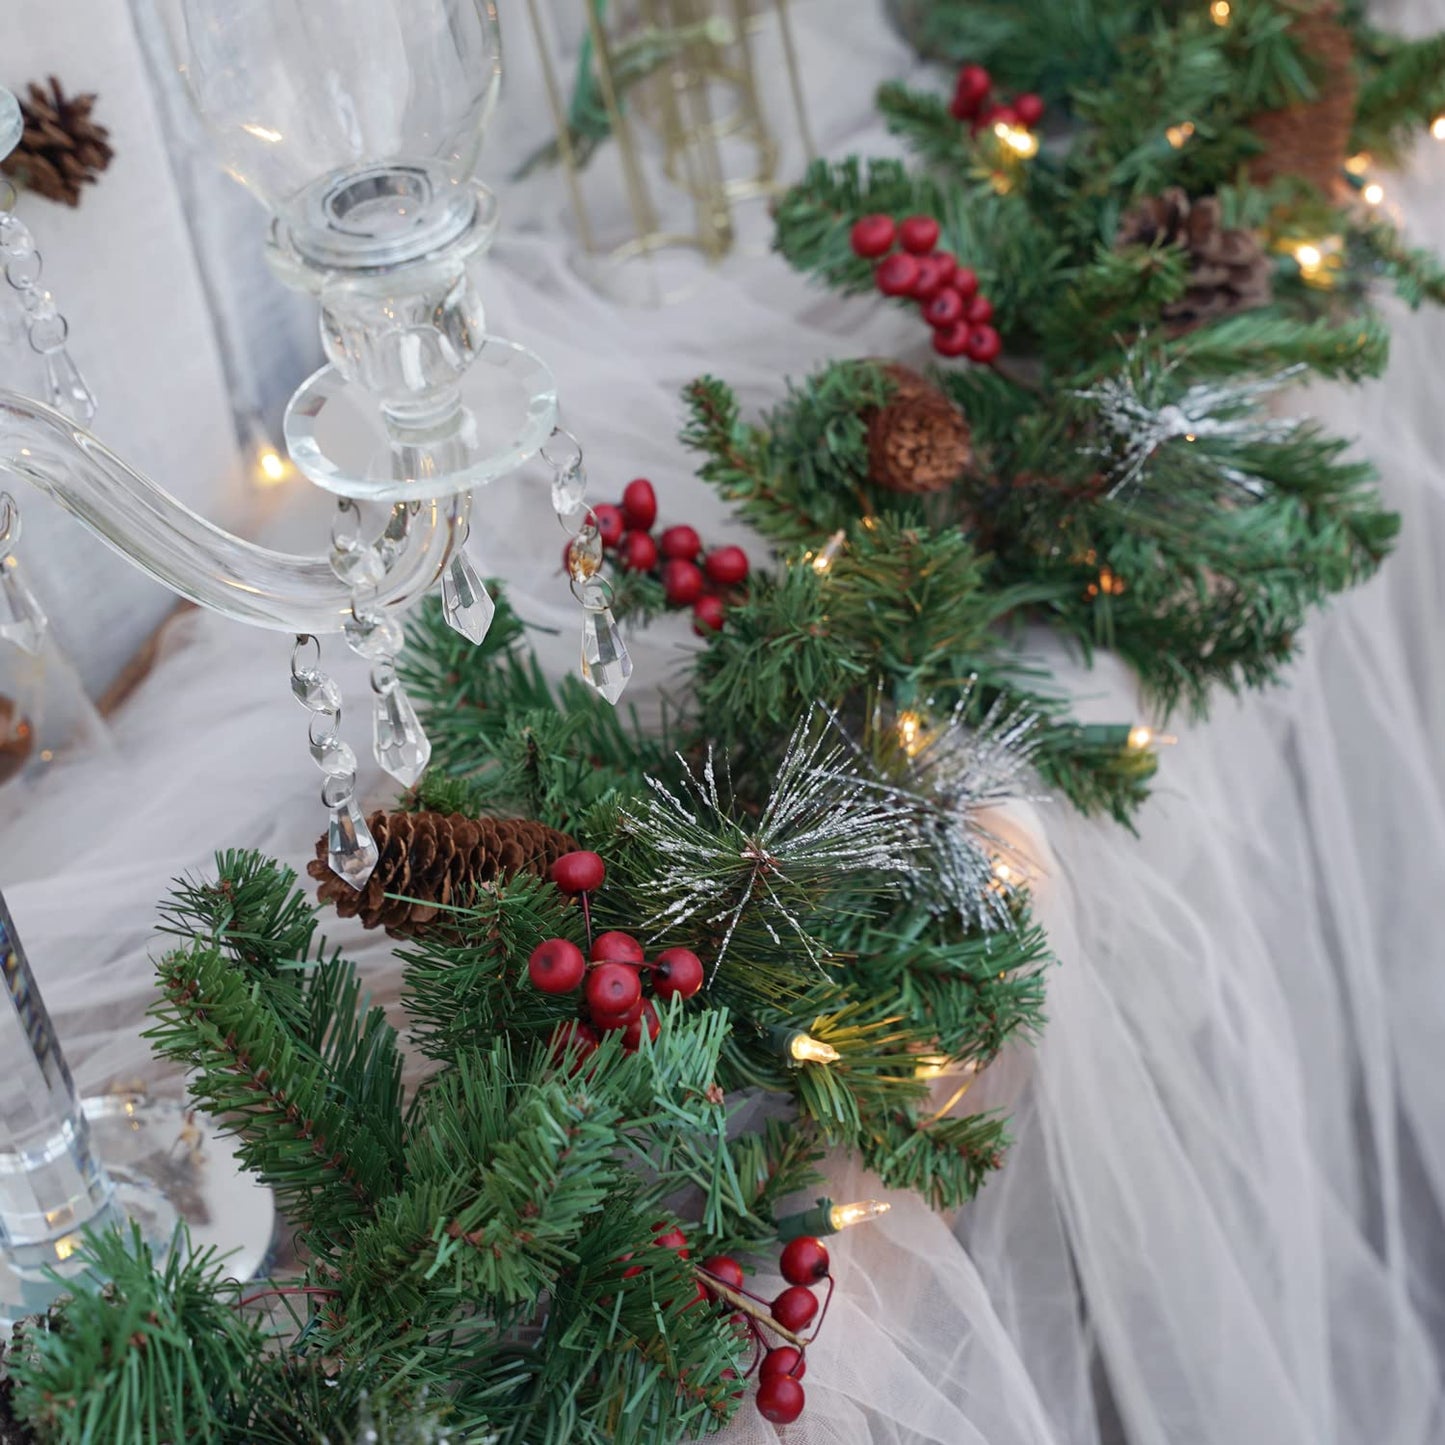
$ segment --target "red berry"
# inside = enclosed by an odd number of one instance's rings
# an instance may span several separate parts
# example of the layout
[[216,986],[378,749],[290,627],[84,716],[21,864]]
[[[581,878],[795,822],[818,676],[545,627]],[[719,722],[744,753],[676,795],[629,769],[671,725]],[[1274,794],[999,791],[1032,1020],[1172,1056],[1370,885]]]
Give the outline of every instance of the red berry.
[[626,1030],[641,1017],[644,1002],[640,997],[626,1009],[619,1011],[602,1010],[594,1008],[590,1010],[590,1020],[594,1028],[602,1033]]
[[1013,103],[1013,107],[1021,124],[1029,128],[1037,126],[1041,121],[1045,112],[1045,102],[1035,93],[1026,93],[1016,97]]
[[797,1332],[806,1327],[818,1313],[818,1301],[812,1290],[803,1286],[794,1285],[782,1291],[773,1301],[770,1310],[773,1318],[785,1328]]
[[650,1001],[644,1001],[641,1006],[638,1017],[628,1024],[623,1035],[623,1047],[625,1052],[634,1053],[640,1048],[642,1033],[645,1027],[649,1040],[655,1040],[660,1030],[660,1022],[655,1008]]
[[774,1424],[790,1424],[798,1419],[805,1407],[805,1393],[802,1386],[794,1379],[784,1375],[763,1380],[760,1384],[755,1397],[756,1408],[763,1417]]
[[671,948],[659,954],[653,976],[654,991],[660,998],[669,999],[674,997],[691,998],[702,989],[704,978],[704,967],[696,954],[684,948]]
[[564,854],[553,863],[550,872],[551,879],[563,893],[573,895],[593,891],[601,887],[605,879],[605,863],[594,851],[575,851]]
[[965,306],[963,299],[955,290],[943,289],[922,305],[923,318],[935,329],[954,324],[963,318]]
[[586,1022],[572,1021],[558,1026],[551,1039],[552,1060],[559,1066],[571,1061],[574,1067],[595,1051],[600,1041],[598,1033]]
[[980,295],[975,295],[969,302],[965,315],[967,320],[975,326],[983,325],[992,321],[994,313],[993,305],[987,297]]
[[689,607],[703,595],[705,582],[702,571],[691,561],[673,559],[664,563],[662,570],[662,580],[668,604],[677,607]]
[[[633,1278],[643,1273],[643,1266],[639,1264],[631,1265],[623,1271],[622,1276],[623,1279]],[[633,1258],[633,1252],[629,1252],[620,1257],[620,1262],[625,1262]]]
[[545,993],[560,994],[571,992],[580,985],[586,972],[586,962],[580,949],[570,941],[562,938],[555,938],[544,941],[534,949],[528,960],[528,974],[533,985]]
[[686,1259],[690,1257],[687,1238],[681,1228],[675,1225],[670,1226],[665,1222],[657,1222],[652,1227],[654,1233],[653,1246],[675,1250],[681,1258]]
[[1002,343],[1000,335],[991,325],[974,326],[968,335],[967,354],[971,360],[983,364],[992,363],[1002,352]]
[[594,507],[593,512],[601,539],[605,547],[614,548],[621,542],[626,526],[622,510],[616,506],[604,503]]
[[701,1267],[706,1273],[715,1277],[734,1289],[741,1289],[744,1281],[744,1273],[740,1264],[732,1257],[725,1255],[713,1255],[704,1260]]
[[976,64],[965,64],[958,70],[955,86],[955,97],[966,104],[975,112],[992,88],[992,77],[985,68]]
[[1015,128],[1019,123],[1019,115],[1012,105],[1000,105],[993,108],[991,113],[987,118],[987,124],[991,126],[1003,125]]
[[632,1008],[641,998],[641,983],[636,969],[623,963],[607,962],[593,969],[587,977],[586,996],[589,1007],[600,1017],[615,1016]]
[[904,220],[899,229],[899,236],[903,247],[906,252],[921,256],[932,252],[939,240],[940,228],[938,221],[931,216],[915,215]]
[[961,122],[973,118],[975,107],[967,98],[956,93],[948,107],[949,113],[953,118]]
[[966,321],[961,320],[952,324],[935,330],[932,341],[933,347],[940,355],[951,358],[964,355],[967,351],[971,329]]
[[955,291],[966,301],[971,300],[978,292],[978,279],[975,271],[970,268],[960,266],[954,273],[950,280],[950,286]]
[[854,254],[863,258],[871,259],[884,256],[893,248],[896,235],[895,223],[891,217],[881,214],[872,214],[860,218],[851,228],[850,243]]
[[943,284],[947,285],[951,284],[958,267],[957,258],[949,251],[934,251],[932,258],[939,270],[942,278]]
[[693,630],[699,637],[722,629],[725,619],[725,608],[721,600],[714,596],[703,596],[694,606]]
[[709,553],[704,562],[704,568],[708,577],[717,584],[725,586],[738,585],[747,578],[749,570],[749,562],[746,554],[741,547],[727,546]]
[[799,1381],[806,1375],[806,1356],[794,1346],[784,1345],[769,1350],[764,1356],[759,1371],[759,1378],[764,1381],[777,1377],[786,1376]]
[[779,1266],[781,1275],[792,1285],[811,1285],[826,1277],[829,1271],[829,1256],[826,1248],[816,1237],[802,1236],[788,1242],[781,1253]]
[[702,549],[702,540],[694,528],[683,525],[666,528],[661,535],[660,542],[661,555],[665,558],[694,562]]
[[628,571],[649,572],[657,565],[658,555],[656,543],[647,532],[633,530],[624,535],[620,550],[622,566]]
[[628,528],[638,531],[649,532],[656,520],[658,507],[655,492],[651,483],[647,479],[639,478],[630,482],[623,492],[622,509]]
[[918,259],[910,254],[900,252],[889,256],[875,267],[875,283],[879,291],[888,296],[910,295],[917,281]]
[[927,301],[944,289],[946,283],[942,268],[931,255],[920,259],[917,278],[913,292],[914,297],[921,301]]
[[590,953],[590,960],[595,963],[613,962],[639,965],[645,960],[645,952],[641,944],[631,935],[618,931],[608,931],[595,937]]

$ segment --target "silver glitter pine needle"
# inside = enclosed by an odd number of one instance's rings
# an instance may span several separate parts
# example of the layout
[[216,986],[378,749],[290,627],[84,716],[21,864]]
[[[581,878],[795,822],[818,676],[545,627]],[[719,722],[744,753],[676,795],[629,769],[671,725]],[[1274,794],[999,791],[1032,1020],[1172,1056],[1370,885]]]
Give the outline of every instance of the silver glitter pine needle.
[[[1114,498],[1140,485],[1150,461],[1165,444],[1181,440],[1193,443],[1225,442],[1235,447],[1286,440],[1301,426],[1298,420],[1261,416],[1259,402],[1297,377],[1306,368],[1293,365],[1269,376],[1195,384],[1168,401],[1162,400],[1177,363],[1152,364],[1140,344],[1131,349],[1119,371],[1074,396],[1092,403],[1106,440],[1090,451],[1108,461],[1109,497]],[[1256,497],[1263,493],[1265,483],[1221,457],[1214,462],[1219,479]]]
[[675,792],[653,778],[648,780],[653,794],[645,809],[625,814],[631,826],[647,839],[662,861],[653,888],[666,902],[649,922],[658,932],[691,921],[725,928],[712,970],[714,975],[747,908],[756,903],[756,916],[776,943],[782,943],[782,929],[795,936],[809,960],[820,969],[827,950],[806,931],[802,912],[811,906],[809,888],[854,873],[908,873],[914,866],[906,817],[893,801],[872,788],[847,761],[844,746],[831,739],[816,707],[793,733],[766,804],[757,818],[746,815],[733,798],[730,777],[723,788],[711,749],[699,778],[686,764],[683,785]]
[[988,930],[1013,927],[1012,898],[1030,870],[1010,844],[987,825],[986,811],[1013,800],[1044,801],[1028,790],[1039,740],[1037,716],[1021,708],[1010,709],[1000,697],[975,725],[967,721],[977,682],[972,678],[945,723],[931,728],[908,713],[888,720],[880,703],[873,710],[866,748],[848,740],[857,760],[869,770],[868,787],[894,804],[909,830],[911,850],[920,863],[910,876],[910,888],[937,911],[954,914],[967,926]]

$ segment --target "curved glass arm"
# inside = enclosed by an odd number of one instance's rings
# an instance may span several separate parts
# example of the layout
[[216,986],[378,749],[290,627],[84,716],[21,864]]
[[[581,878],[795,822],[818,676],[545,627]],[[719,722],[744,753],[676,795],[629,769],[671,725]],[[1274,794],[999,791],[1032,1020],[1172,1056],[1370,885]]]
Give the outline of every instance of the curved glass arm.
[[[201,518],[114,454],[87,431],[45,404],[12,392],[0,391],[0,470],[25,479],[56,500],[112,549],[168,588],[206,608],[247,623],[287,632],[337,632],[352,616],[353,585],[338,580],[327,558],[289,555],[249,543]],[[440,499],[421,499],[369,606],[403,606],[418,599],[436,582],[451,555],[464,539],[469,495]]]

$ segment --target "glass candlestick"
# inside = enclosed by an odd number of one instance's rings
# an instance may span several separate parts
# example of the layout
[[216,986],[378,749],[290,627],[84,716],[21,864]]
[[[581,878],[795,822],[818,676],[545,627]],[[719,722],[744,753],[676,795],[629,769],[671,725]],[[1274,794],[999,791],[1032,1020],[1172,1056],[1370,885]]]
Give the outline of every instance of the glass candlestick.
[[43,1309],[61,1292],[66,1275],[83,1268],[83,1235],[134,1220],[157,1255],[165,1253],[179,1220],[184,1220],[195,1243],[228,1251],[228,1265],[237,1278],[249,1278],[265,1259],[274,1222],[274,1205],[268,1190],[240,1168],[229,1146],[207,1131],[192,1112],[128,1088],[81,1101],[5,900],[0,894],[0,1192],[0,1324]]
[[0,894],[0,971],[5,997],[0,1003],[0,1057],[6,1061],[0,1076],[0,1246],[17,1276],[37,1282],[49,1267],[62,1268],[76,1252],[83,1230],[119,1222],[115,1185],[96,1158],[68,1067],[4,899]]

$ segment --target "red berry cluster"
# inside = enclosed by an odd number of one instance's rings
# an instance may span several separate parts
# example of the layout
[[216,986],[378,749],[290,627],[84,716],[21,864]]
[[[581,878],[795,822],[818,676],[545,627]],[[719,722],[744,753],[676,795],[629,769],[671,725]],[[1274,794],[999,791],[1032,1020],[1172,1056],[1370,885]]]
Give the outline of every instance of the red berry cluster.
[[702,541],[696,529],[685,525],[666,528],[656,540],[652,534],[659,512],[654,488],[648,479],[638,478],[626,485],[620,505],[600,504],[593,509],[604,548],[611,551],[622,569],[656,575],[662,583],[669,607],[692,609],[694,630],[699,636],[722,629],[726,594],[746,580],[750,561],[741,547],[725,546],[704,554]]
[[972,133],[976,135],[984,128],[1000,124],[1033,129],[1042,121],[1045,111],[1045,102],[1037,94],[1027,93],[1016,96],[1010,104],[993,99],[993,81],[988,71],[978,64],[965,64],[958,71],[954,96],[949,111],[957,120],[970,122]]
[[980,291],[978,277],[970,267],[960,265],[952,253],[936,250],[941,228],[934,218],[921,215],[910,216],[897,225],[886,213],[861,217],[852,228],[851,245],[856,256],[877,261],[874,272],[876,286],[883,295],[916,299],[926,322],[933,328],[933,348],[945,357],[965,356],[981,364],[993,363],[1002,350],[1001,338],[992,323],[993,305]]
[[[543,992],[561,995],[582,988],[581,1018],[558,1028],[553,1036],[554,1053],[560,1059],[570,1056],[574,1065],[597,1048],[603,1032],[621,1030],[624,1052],[633,1053],[640,1047],[643,1030],[654,1040],[661,1026],[652,1000],[643,998],[644,973],[656,998],[692,997],[702,989],[705,971],[697,955],[682,947],[665,950],[648,964],[642,945],[628,933],[610,930],[591,940],[588,957],[574,942],[558,937],[542,941],[528,958],[528,975],[533,985]],[[605,863],[595,852],[575,851],[562,855],[552,866],[550,877],[563,893],[582,898],[589,937],[591,933],[589,895],[601,887],[606,877]]]
[[[744,1289],[744,1270],[735,1258],[723,1254],[703,1260],[700,1271],[704,1287],[719,1281],[747,1299],[765,1307],[772,1320],[795,1336],[815,1321],[821,1328],[822,1319],[814,1287],[827,1279],[830,1299],[832,1288],[828,1250],[816,1237],[802,1237],[791,1240],[782,1251],[778,1267],[788,1286],[770,1302]],[[791,1344],[769,1346],[764,1334],[767,1325],[740,1311],[734,1320],[748,1330],[755,1346],[755,1357],[747,1375],[757,1372],[759,1384],[755,1400],[759,1412],[773,1424],[786,1424],[795,1421],[804,1410],[805,1396],[801,1383],[806,1371],[805,1351]]]

